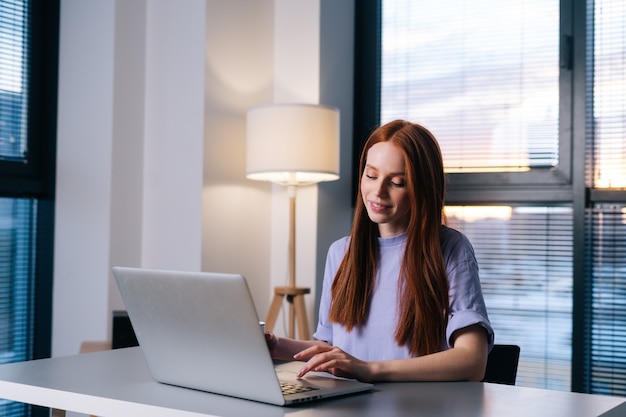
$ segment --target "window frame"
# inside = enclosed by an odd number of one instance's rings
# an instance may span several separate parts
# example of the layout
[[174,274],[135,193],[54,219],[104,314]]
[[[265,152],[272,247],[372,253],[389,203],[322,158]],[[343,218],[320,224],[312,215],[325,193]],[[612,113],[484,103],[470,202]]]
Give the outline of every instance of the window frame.
[[32,0],[29,47],[28,116],[27,122],[29,155],[27,163],[4,160],[0,160],[0,196],[14,198],[30,198],[38,201],[35,222],[37,230],[34,253],[34,272],[33,313],[34,327],[32,351],[32,359],[48,358],[51,354],[53,255],[55,179],[56,165],[56,144],[59,36],[60,0]]
[[[573,100],[574,91],[572,70],[573,66],[572,9],[572,0],[561,0],[560,5],[561,13],[559,46],[560,50],[559,65],[559,165],[555,168],[537,167],[525,172],[451,173],[447,173],[447,204],[454,204],[462,202],[470,203],[527,202],[570,202],[573,196],[572,181],[573,120],[572,113],[568,109]],[[354,164],[353,183],[355,190],[360,176],[358,169],[358,158],[363,145],[369,134],[379,124],[380,102],[380,80],[381,62],[380,33],[382,25],[382,9],[380,0],[361,0],[355,3],[355,28],[357,41],[355,45],[355,89],[354,97],[355,109],[353,123],[354,138],[353,145]]]
[[32,0],[31,11],[30,37],[28,47],[29,53],[28,110],[28,144],[29,154],[26,162],[0,159],[0,196],[15,197],[54,198],[54,168],[55,164],[57,99],[59,16],[59,0]]

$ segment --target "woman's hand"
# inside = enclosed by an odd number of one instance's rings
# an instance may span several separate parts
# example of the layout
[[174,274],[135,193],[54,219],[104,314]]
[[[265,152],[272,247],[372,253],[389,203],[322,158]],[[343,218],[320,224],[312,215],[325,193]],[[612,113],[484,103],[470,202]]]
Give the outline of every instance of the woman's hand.
[[488,352],[488,341],[485,330],[479,323],[456,331],[453,335],[454,346],[450,349],[422,356],[403,359],[396,359],[367,362],[354,357],[339,348],[322,341],[305,341],[276,337],[276,345],[272,350],[285,359],[294,359],[306,362],[297,377],[302,377],[309,372],[327,372],[337,376],[357,379],[364,382],[401,381],[459,381],[466,380],[479,381],[483,379]]
[[337,376],[351,378],[363,381],[372,381],[372,364],[358,359],[348,354],[337,347],[326,345],[316,345],[303,350],[294,355],[294,359],[299,360],[305,360],[309,358],[306,364],[299,372],[298,377],[301,378],[307,373],[312,371],[317,372],[327,372]]
[[307,350],[313,346],[330,347],[327,342],[314,340],[299,340],[277,336],[271,332],[265,332],[265,338],[270,354],[273,359],[284,360],[293,360],[296,354],[299,352]]
[[268,347],[268,349],[272,358],[273,358],[277,357],[276,348],[278,344],[278,337],[273,334],[275,333],[269,332],[265,332],[265,340]]

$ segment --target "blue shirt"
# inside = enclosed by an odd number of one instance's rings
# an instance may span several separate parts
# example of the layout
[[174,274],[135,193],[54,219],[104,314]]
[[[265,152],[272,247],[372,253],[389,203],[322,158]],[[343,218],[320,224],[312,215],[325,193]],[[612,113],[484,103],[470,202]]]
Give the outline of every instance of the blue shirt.
[[[318,327],[313,337],[338,347],[359,359],[369,361],[407,358],[411,357],[408,346],[398,346],[395,340],[395,331],[397,326],[399,310],[398,295],[400,268],[406,244],[406,233],[394,237],[378,239],[380,251],[377,267],[376,281],[366,323],[348,332],[343,325],[332,323],[328,319],[331,300],[331,289],[332,281],[348,247],[348,236],[331,244],[327,256],[320,305]],[[442,341],[442,350],[452,348],[452,335],[455,331],[474,324],[479,324],[487,330],[490,350],[494,340],[494,334],[488,318],[480,283],[477,264],[472,246],[466,236],[455,230],[442,225],[441,234],[441,243],[443,256],[450,288],[449,294],[450,308],[446,336],[446,340]]]

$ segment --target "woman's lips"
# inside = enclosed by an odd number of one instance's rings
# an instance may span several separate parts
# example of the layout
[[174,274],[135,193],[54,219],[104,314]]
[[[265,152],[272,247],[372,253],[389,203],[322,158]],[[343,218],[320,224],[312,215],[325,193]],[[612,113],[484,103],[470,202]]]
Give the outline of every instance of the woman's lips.
[[377,212],[381,212],[386,210],[388,207],[388,206],[378,203],[371,201],[370,202],[370,207],[373,211]]

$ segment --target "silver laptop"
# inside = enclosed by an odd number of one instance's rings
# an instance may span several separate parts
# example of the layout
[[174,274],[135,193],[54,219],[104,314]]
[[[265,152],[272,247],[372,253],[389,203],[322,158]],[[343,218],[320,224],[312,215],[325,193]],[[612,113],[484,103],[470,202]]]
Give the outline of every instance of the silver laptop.
[[310,373],[301,379],[295,377],[303,362],[289,362],[276,365],[271,359],[247,284],[243,276],[235,274],[169,271],[114,267],[113,273],[152,377],[158,382],[278,405],[285,405],[370,390],[373,385],[335,377],[326,373]]

